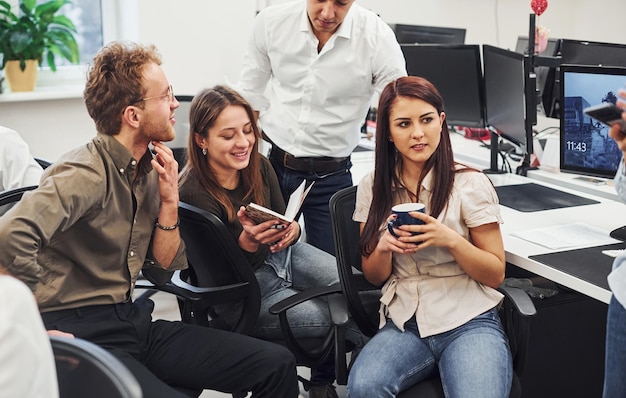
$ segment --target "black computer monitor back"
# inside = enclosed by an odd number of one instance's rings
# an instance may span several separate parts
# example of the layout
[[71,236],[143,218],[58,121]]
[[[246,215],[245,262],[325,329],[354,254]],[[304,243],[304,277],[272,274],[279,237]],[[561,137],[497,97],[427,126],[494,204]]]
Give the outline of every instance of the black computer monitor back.
[[389,24],[396,35],[398,43],[403,44],[464,44],[466,31],[466,28],[456,28],[433,26],[412,25],[404,24]]
[[476,45],[424,45],[404,44],[400,46],[406,59],[407,73],[412,76],[420,76],[426,78],[437,87],[443,97],[446,114],[446,119],[451,126],[475,127],[484,127],[484,101],[480,47]]

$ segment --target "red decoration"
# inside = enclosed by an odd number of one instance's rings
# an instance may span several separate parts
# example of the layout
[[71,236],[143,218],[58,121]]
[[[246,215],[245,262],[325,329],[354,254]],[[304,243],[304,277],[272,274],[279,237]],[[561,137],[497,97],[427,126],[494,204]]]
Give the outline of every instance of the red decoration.
[[547,8],[548,4],[548,0],[531,0],[531,7],[537,16],[539,16],[544,13],[544,12]]

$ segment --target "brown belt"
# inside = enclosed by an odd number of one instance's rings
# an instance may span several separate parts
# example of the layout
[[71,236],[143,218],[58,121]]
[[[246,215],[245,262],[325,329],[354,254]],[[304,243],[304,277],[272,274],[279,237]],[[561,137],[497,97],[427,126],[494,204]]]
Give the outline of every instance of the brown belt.
[[335,158],[331,157],[296,157],[291,154],[284,151],[275,145],[272,145],[269,158],[274,161],[281,163],[285,167],[292,170],[306,172],[317,172],[328,173],[337,171],[343,168],[348,168],[350,157]]

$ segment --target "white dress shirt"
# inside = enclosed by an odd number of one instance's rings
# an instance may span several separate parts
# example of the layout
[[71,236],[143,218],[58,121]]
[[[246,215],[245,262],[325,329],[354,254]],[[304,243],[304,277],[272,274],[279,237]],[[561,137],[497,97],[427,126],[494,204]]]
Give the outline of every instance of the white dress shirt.
[[[626,308],[626,266],[622,265],[626,264],[626,253],[623,253],[614,260],[612,272],[608,275],[608,282],[612,292],[616,299]],[[615,187],[618,195],[623,202],[626,203],[626,179],[624,162],[622,159],[614,180]]]
[[33,185],[38,185],[42,173],[42,169],[30,153],[29,147],[16,131],[0,126],[0,192],[6,190]]
[[360,139],[360,128],[364,122],[373,94],[382,90],[387,83],[406,74],[404,57],[392,29],[375,14],[353,3],[342,24],[318,53],[318,41],[311,29],[304,0],[299,0],[264,8],[256,18],[237,89],[260,113],[260,123],[265,133],[278,147],[298,157],[345,157],[350,155]]
[[57,383],[56,368],[51,345],[33,295],[31,291],[20,281],[8,275],[0,275],[0,365],[0,396],[8,397],[55,398],[59,396]]

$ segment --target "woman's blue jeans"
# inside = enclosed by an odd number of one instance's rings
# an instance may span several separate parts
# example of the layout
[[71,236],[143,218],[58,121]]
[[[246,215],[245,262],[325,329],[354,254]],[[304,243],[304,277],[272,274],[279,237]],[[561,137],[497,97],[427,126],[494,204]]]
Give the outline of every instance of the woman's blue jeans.
[[492,309],[476,317],[465,324],[447,332],[425,338],[420,337],[414,317],[405,324],[405,332],[401,331],[389,320],[365,346],[356,359],[350,371],[347,389],[350,398],[370,397],[394,397],[400,392],[419,382],[439,373],[446,397],[463,398],[505,398],[509,396],[513,374],[512,360],[507,338],[504,332],[496,309]]

